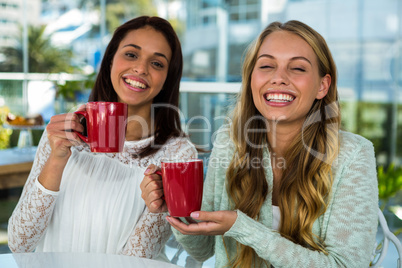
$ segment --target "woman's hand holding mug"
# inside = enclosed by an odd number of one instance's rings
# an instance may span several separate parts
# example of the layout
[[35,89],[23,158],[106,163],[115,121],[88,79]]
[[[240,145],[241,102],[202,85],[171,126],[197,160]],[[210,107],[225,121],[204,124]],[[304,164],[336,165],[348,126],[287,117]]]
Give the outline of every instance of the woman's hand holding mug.
[[[80,122],[78,114],[73,113],[68,113],[56,115],[51,117],[50,121],[47,125],[46,129],[51,149],[51,153],[50,157],[53,157],[65,161],[67,161],[71,153],[70,147],[81,143],[81,139],[79,137],[75,132],[83,132],[84,128]],[[83,104],[77,111],[81,111],[85,110],[85,106]]]
[[[74,113],[68,113],[53,116],[46,127],[47,135],[51,149],[50,154],[38,178],[39,183],[45,188],[52,191],[59,191],[62,176],[64,169],[71,154],[71,146],[72,146],[82,143],[76,132],[83,132],[84,128],[79,121],[79,116]],[[84,110],[86,106],[81,106],[78,110]]]
[[195,159],[185,160],[180,159],[176,160],[162,160],[160,171],[155,165],[150,165],[144,174],[145,176],[140,186],[142,191],[142,196],[149,210],[155,213],[162,212],[166,212],[166,208],[170,215],[174,217],[189,217],[191,212],[200,210],[201,208],[203,189],[203,161],[200,159]]
[[163,190],[162,177],[155,172],[159,173],[159,169],[156,165],[151,164],[146,170],[144,174],[145,176],[143,180],[140,185],[142,193],[142,197],[144,201],[150,212],[155,213],[160,213],[168,211],[166,203],[162,196],[164,195]]

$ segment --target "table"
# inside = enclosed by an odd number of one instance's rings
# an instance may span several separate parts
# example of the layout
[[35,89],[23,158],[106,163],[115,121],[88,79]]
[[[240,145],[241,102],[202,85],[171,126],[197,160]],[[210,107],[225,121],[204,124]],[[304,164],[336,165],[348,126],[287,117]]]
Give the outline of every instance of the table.
[[16,187],[22,187],[25,183],[31,169],[35,155],[37,147],[31,147],[27,148],[14,148],[10,149],[0,150],[0,190],[5,189]]
[[130,256],[93,253],[62,253],[48,252],[42,253],[20,253],[0,254],[0,268],[7,268],[67,268],[126,268],[130,267],[147,268],[174,268],[181,267],[176,265],[159,261],[136,257]]
[[2,125],[4,126],[2,127],[7,128],[14,130],[18,130],[20,131],[18,140],[18,144],[17,147],[20,148],[28,148],[33,146],[33,141],[32,130],[43,130],[45,129],[45,125],[11,125],[6,123]]

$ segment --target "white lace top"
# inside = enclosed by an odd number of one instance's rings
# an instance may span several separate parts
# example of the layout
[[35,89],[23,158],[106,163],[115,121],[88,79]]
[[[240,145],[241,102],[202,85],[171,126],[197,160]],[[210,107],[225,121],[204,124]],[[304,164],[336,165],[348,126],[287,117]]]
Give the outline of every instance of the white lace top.
[[49,156],[51,150],[45,130],[40,142],[33,166],[18,203],[9,221],[8,229],[9,247],[14,252],[48,251],[57,252],[88,252],[131,255],[149,258],[157,257],[161,249],[171,234],[171,229],[165,218],[165,213],[153,214],[148,211],[142,198],[139,186],[144,176],[144,171],[149,164],[160,165],[161,158],[193,158],[198,156],[194,146],[186,138],[172,138],[154,155],[137,160],[133,155],[153,141],[153,137],[137,141],[126,141],[123,153],[91,153],[88,146],[84,144],[72,148],[72,154],[64,170],[60,190],[55,192],[46,189],[36,180]]

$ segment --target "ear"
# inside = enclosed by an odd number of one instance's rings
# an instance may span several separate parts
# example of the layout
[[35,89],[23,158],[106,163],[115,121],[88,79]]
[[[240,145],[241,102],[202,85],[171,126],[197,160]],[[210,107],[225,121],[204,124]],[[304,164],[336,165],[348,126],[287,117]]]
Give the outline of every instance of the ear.
[[320,87],[319,89],[316,96],[316,99],[320,99],[324,98],[327,94],[331,84],[331,76],[328,74],[327,74],[322,78],[321,79]]

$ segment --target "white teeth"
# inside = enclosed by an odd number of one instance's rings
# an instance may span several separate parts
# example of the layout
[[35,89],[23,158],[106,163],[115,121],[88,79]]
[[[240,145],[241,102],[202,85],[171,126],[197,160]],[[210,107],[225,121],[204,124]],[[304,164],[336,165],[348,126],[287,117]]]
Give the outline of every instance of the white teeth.
[[141,89],[145,89],[147,86],[144,84],[137,81],[126,78],[125,77],[124,81],[134,87],[141,88]]
[[292,95],[276,93],[266,94],[266,99],[267,101],[276,102],[289,102],[294,100],[294,97]]

